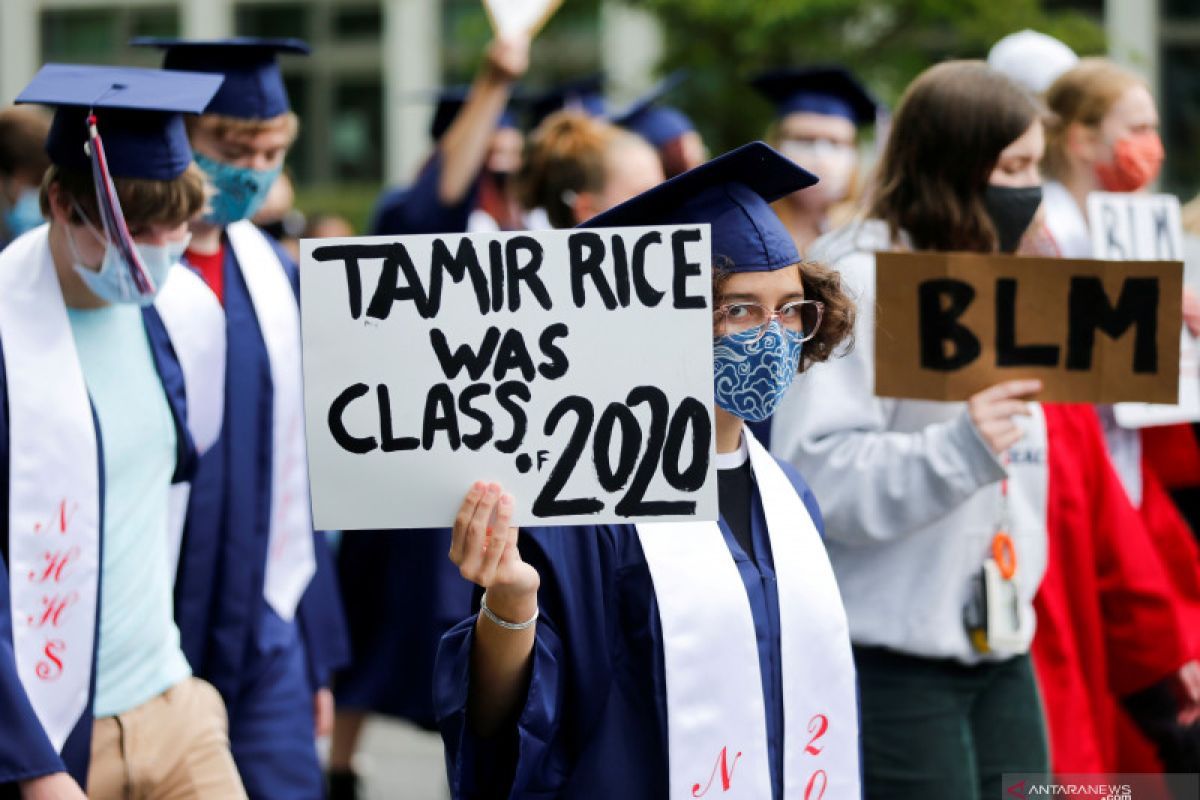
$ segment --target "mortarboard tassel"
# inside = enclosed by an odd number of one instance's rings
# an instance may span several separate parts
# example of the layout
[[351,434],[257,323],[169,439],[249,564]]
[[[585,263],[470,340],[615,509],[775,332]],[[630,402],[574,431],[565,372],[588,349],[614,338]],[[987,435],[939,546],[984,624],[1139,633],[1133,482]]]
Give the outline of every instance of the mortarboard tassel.
[[142,262],[129,232],[116,190],[109,171],[103,145],[98,130],[96,117],[94,111],[88,115],[89,153],[101,221],[107,240],[119,250],[123,261],[128,267],[136,287],[144,296],[153,296],[157,289]]

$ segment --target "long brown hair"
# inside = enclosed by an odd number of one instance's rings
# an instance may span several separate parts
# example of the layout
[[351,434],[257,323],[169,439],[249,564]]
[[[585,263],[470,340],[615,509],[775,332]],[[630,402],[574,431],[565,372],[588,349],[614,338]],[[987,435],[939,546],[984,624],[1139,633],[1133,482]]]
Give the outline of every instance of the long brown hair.
[[870,197],[870,215],[888,222],[894,237],[900,230],[906,231],[917,249],[988,252],[996,248],[998,238],[982,201],[986,185],[1002,151],[1025,132],[1041,116],[1037,101],[1017,84],[980,61],[951,61],[929,68],[913,81],[899,103]]

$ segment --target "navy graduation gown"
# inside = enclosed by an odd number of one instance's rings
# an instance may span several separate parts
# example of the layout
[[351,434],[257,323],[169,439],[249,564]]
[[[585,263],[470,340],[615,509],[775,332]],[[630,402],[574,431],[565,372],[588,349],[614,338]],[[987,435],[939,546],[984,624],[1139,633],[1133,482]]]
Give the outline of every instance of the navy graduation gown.
[[463,578],[447,556],[450,545],[449,529],[388,531],[348,531],[343,534],[338,553],[338,569],[353,655],[350,665],[337,674],[335,688],[339,707],[378,713],[406,719],[428,730],[436,727],[432,695],[434,659],[441,636],[471,611],[474,585]]
[[[434,657],[442,635],[470,612],[473,585],[463,579],[446,557],[451,542],[449,529],[396,531],[346,531],[341,538],[337,559],[342,597],[346,611],[352,657],[350,665],[336,676],[336,691],[339,707],[385,714],[405,719],[430,730],[435,726],[432,693]],[[379,200],[371,225],[372,235],[402,235],[466,231],[468,218],[478,199],[478,178],[462,202],[454,206],[441,205],[436,194],[442,166],[441,152],[436,150],[411,186],[386,192]]]
[[[269,358],[252,302],[228,239],[224,239],[223,280],[227,335],[225,423],[218,441],[202,458],[192,483],[186,530],[176,584],[176,617],[185,654],[196,671],[220,691],[232,715],[236,713],[240,682],[249,653],[259,637],[274,635],[263,624],[268,607],[263,596],[269,532],[272,442],[272,384]],[[296,622],[304,641],[308,677],[313,691],[328,684],[333,670],[345,662],[348,655],[343,616],[333,574],[332,556],[321,532],[314,532],[315,573],[297,608]],[[298,295],[298,272],[290,257],[274,240],[270,241]]]
[[480,182],[477,176],[464,197],[458,204],[451,206],[443,205],[438,198],[438,184],[440,180],[443,156],[438,148],[420,171],[414,183],[407,187],[389,190],[382,194],[373,213],[370,229],[372,235],[393,235],[447,233],[463,232],[467,230],[468,219],[477,204]]
[[[666,684],[661,627],[651,575],[634,525],[528,529],[521,532],[521,555],[540,572],[539,617],[527,701],[508,731],[490,740],[481,740],[469,732],[466,713],[475,616],[462,621],[442,640],[435,677],[435,701],[444,741],[452,796],[457,799],[498,797],[659,799],[666,796],[668,790]],[[772,786],[776,799],[782,795],[783,710],[778,593],[762,504],[755,490],[751,505],[751,534],[758,564],[744,552],[723,520],[720,527],[747,591],[757,636],[764,695]],[[782,465],[821,532],[821,515],[810,490],[789,465]]]
[[[9,534],[9,437],[7,380],[2,343],[0,343],[0,733],[0,797],[19,797],[18,781],[66,770],[82,787],[86,785],[91,743],[92,717],[85,713],[65,742],[61,755],[56,751],[44,732],[18,677],[13,644],[8,566]],[[195,447],[186,423],[186,402],[183,373],[162,321],[153,306],[142,311],[151,350],[173,418],[177,444],[177,461],[173,482],[188,480],[193,474],[197,463]],[[103,444],[98,422],[93,411],[100,471],[101,513],[103,519]],[[93,655],[93,672],[89,689],[89,706],[95,690],[95,664]],[[96,636],[98,641],[100,617],[97,613]],[[103,534],[100,539],[101,564],[103,557]]]

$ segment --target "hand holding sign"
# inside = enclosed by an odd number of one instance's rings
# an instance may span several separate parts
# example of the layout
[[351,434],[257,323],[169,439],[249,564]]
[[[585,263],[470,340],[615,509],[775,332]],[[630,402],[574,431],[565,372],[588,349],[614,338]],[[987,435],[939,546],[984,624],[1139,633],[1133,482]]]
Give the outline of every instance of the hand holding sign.
[[998,455],[1004,452],[1022,438],[1024,430],[1014,422],[1014,416],[1028,416],[1030,412],[1028,403],[1021,399],[1031,396],[1042,390],[1041,380],[1010,380],[985,389],[968,398],[968,412],[974,425],[992,452]]
[[483,0],[483,4],[496,35],[500,39],[521,35],[532,38],[541,29],[562,3],[562,0]]

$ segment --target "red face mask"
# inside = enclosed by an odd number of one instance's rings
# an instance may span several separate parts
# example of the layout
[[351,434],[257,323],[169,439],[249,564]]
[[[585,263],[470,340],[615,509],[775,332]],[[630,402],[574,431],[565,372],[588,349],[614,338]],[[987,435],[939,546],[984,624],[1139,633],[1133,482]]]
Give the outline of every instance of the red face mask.
[[1097,177],[1102,188],[1112,192],[1134,192],[1152,183],[1158,176],[1164,156],[1164,152],[1160,136],[1155,132],[1144,132],[1129,135],[1118,140],[1114,145],[1113,159],[1111,163],[1099,164],[1095,167]]

